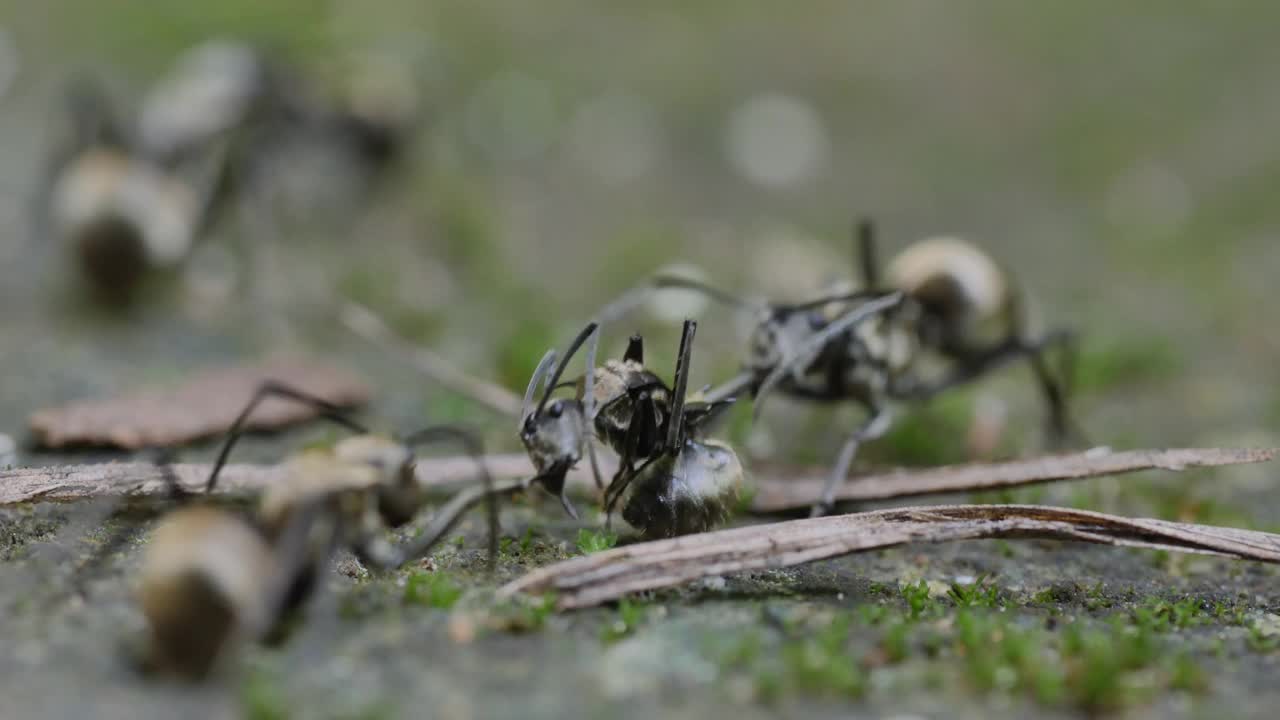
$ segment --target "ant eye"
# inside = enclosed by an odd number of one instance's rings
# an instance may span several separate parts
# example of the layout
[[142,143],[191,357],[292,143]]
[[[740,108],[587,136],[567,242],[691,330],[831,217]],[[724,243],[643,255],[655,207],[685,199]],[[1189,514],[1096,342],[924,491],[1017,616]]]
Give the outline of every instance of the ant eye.
[[563,404],[561,401],[557,401],[548,406],[548,414],[553,418],[560,418],[563,412]]
[[816,310],[808,313],[808,320],[812,330],[819,330],[825,327],[827,323],[826,319],[822,313]]

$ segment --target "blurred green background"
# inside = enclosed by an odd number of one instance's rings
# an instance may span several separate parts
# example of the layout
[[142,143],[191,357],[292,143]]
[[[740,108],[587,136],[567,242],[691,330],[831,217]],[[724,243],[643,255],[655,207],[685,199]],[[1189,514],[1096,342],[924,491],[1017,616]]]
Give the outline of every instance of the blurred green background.
[[[1122,446],[1271,442],[1280,404],[1272,379],[1280,338],[1267,310],[1280,257],[1271,192],[1280,164],[1280,95],[1269,78],[1280,51],[1272,40],[1269,5],[1247,4],[949,2],[815,3],[782,12],[775,3],[389,2],[288,2],[7,4],[2,23],[21,61],[0,106],[2,321],[11,375],[29,363],[64,376],[46,386],[3,384],[0,403],[20,413],[38,404],[174,373],[175,360],[226,359],[292,344],[393,373],[394,358],[378,358],[333,326],[333,310],[344,296],[368,303],[408,334],[475,370],[519,389],[542,350],[563,343],[596,308],[665,263],[692,261],[722,286],[779,297],[805,297],[851,266],[848,231],[855,214],[879,219],[886,253],[930,234],[960,234],[990,250],[1032,296],[1043,326],[1074,326],[1084,341],[1075,410],[1094,441]],[[353,54],[374,48],[414,67],[428,119],[408,154],[367,205],[323,222],[286,224],[270,238],[230,218],[204,243],[178,287],[127,318],[103,319],[69,301],[64,257],[25,231],[26,203],[36,187],[67,78],[87,68],[106,81],[126,108],[182,49],[219,37],[247,39],[277,51],[319,84],[336,84]],[[1012,371],[910,419],[871,458],[912,462],[955,460],[975,392],[993,396],[1013,409],[1007,450],[1036,446],[1037,400],[1025,370]],[[755,451],[823,463],[857,414],[784,408],[797,434],[755,438]],[[713,311],[702,321],[695,383],[709,382],[734,370],[742,330],[730,315]],[[391,415],[406,422],[423,412],[486,422],[486,415],[403,374],[393,377]],[[228,290],[226,247],[247,243],[271,248],[246,294]],[[675,330],[639,316],[611,334],[611,350],[635,327],[651,333],[655,366],[669,366]],[[751,439],[741,417],[733,439]]]

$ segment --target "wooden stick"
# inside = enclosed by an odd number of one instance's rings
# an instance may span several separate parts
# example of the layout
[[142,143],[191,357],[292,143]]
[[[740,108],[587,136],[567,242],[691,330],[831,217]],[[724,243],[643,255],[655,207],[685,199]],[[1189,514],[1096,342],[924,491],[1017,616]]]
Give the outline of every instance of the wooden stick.
[[[68,501],[105,496],[163,494],[167,488],[155,464],[130,462],[9,469],[0,472],[0,505],[34,501]],[[279,465],[232,464],[223,467],[216,493],[242,493],[258,491],[282,479],[284,468]],[[423,484],[442,487],[474,479],[476,475],[475,460],[467,456],[419,459],[415,471]],[[489,455],[485,460],[492,474],[498,478],[525,477],[534,473],[525,454]],[[202,492],[211,468],[210,464],[174,464],[172,469],[183,487],[194,492]]]
[[[837,501],[860,502],[955,492],[1002,489],[1032,484],[1156,469],[1178,471],[1189,468],[1265,462],[1273,459],[1278,451],[1271,449],[1182,448],[1178,449],[1115,451],[1100,448],[1083,452],[991,463],[976,463],[920,469],[898,469],[851,478],[836,494]],[[809,508],[820,496],[825,476],[825,470],[812,476],[785,481],[775,478],[760,478],[752,505],[752,511],[765,513]]]
[[1028,505],[959,505],[903,508],[751,526],[632,545],[558,563],[531,572],[498,590],[500,598],[522,593],[556,593],[558,608],[567,609],[593,606],[637,592],[672,587],[701,578],[759,569],[788,567],[833,557],[915,542],[939,542],[984,538],[1044,538],[1227,556],[1273,563],[1280,563],[1280,535],[1243,530],[1148,519],[1132,519],[1088,511]]
[[[1276,451],[1268,449],[1227,449],[1209,448],[1131,451],[1111,453],[1090,452],[987,464],[973,464],[913,470],[906,469],[863,476],[848,483],[838,498],[847,501],[869,501],[911,496],[1004,488],[1027,484],[1122,473],[1148,469],[1177,470],[1189,467],[1261,462],[1274,458]],[[165,490],[157,469],[149,463],[107,463],[101,464],[22,468],[0,471],[0,505],[32,501],[64,501],[129,493],[151,494]],[[819,495],[821,479],[790,480],[781,475],[758,478],[751,510],[764,513],[809,507]],[[416,472],[422,484],[446,486],[474,478],[474,460],[465,456],[418,459]],[[235,464],[225,467],[219,486],[219,492],[252,492],[279,480],[281,470],[273,466]],[[495,478],[528,477],[534,471],[525,453],[487,455],[485,461]],[[173,466],[181,482],[190,489],[198,491],[210,470],[207,464],[181,464]],[[573,469],[568,481],[582,492],[595,490],[587,467]],[[602,473],[612,474],[616,460],[601,457]]]

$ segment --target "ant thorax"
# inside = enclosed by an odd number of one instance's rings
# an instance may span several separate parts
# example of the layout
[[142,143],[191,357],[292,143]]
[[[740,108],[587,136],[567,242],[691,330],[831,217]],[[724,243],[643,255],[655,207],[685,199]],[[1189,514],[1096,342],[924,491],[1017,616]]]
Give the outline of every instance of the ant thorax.
[[[592,392],[596,415],[593,422],[596,435],[616,451],[621,452],[629,430],[638,410],[634,395],[638,392],[648,392],[654,402],[652,406],[659,409],[661,416],[653,418],[653,427],[661,427],[670,404],[670,389],[653,373],[636,361],[610,359],[602,366],[593,370],[593,385]],[[654,442],[657,438],[650,438],[644,445]]]
[[884,393],[893,379],[907,371],[917,356],[918,342],[910,319],[902,313],[896,312],[870,318],[855,328],[847,347],[848,358],[844,380],[850,394],[857,398],[866,398]]
[[737,454],[726,444],[717,441],[688,439],[677,455],[664,455],[644,468],[633,481],[622,511],[623,518],[645,536],[652,538],[670,537],[707,531],[725,522],[736,503],[744,481],[744,472]]
[[772,311],[764,311],[759,317],[748,340],[747,359],[747,368],[761,376],[766,375],[773,369],[787,360],[815,330],[811,315],[807,313],[776,313]]
[[342,514],[360,515],[371,494],[386,478],[385,473],[371,465],[344,463],[337,458],[332,450],[308,450],[285,462],[283,478],[267,487],[260,501],[259,514],[264,530],[270,537],[275,538],[287,524],[292,512],[305,503],[324,497],[332,508]]

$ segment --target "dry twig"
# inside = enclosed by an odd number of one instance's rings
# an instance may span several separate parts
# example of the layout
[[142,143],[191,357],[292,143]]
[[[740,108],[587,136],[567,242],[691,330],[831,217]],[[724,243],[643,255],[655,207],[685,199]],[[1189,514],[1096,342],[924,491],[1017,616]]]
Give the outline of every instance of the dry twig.
[[[1114,475],[1152,469],[1178,471],[1191,467],[1215,466],[1264,462],[1275,458],[1276,451],[1272,449],[1191,448],[1123,451],[1113,452],[1101,448],[1067,455],[1055,455],[993,463],[977,463],[921,469],[899,469],[851,478],[836,494],[837,501],[860,502],[953,492],[1001,489],[1031,484],[1108,475]],[[752,511],[765,513],[810,507],[820,496],[826,473],[809,478],[792,479],[760,478],[752,505]]]
[[1009,505],[958,505],[903,508],[753,526],[632,545],[562,562],[533,571],[499,590],[504,598],[519,593],[556,593],[558,608],[569,609],[596,605],[636,592],[670,587],[698,579],[751,570],[789,567],[817,560],[915,542],[938,542],[984,538],[1048,538],[1226,556],[1275,563],[1280,562],[1280,535],[1151,519],[1132,519],[1088,511],[1039,506]]
[[[988,464],[976,464],[896,471],[860,477],[848,483],[840,499],[864,501],[1010,487],[1025,484],[1120,473],[1149,469],[1178,470],[1187,467],[1261,462],[1274,458],[1275,450],[1205,448],[1133,451],[1106,453],[1092,452]],[[61,501],[108,495],[161,492],[164,487],[154,466],[144,463],[108,463],[102,464],[23,468],[0,471],[0,505],[38,500]],[[757,491],[750,508],[758,513],[808,507],[818,495],[820,481],[787,479],[782,476],[757,477]],[[474,461],[466,456],[418,459],[417,466],[418,480],[427,485],[450,485],[473,477]],[[271,466],[236,464],[225,467],[219,489],[227,493],[259,490],[278,478],[279,470]],[[534,471],[525,453],[487,455],[485,461],[491,473],[498,478],[528,477]],[[201,488],[210,466],[201,464],[182,464],[174,466],[180,480],[191,489]],[[577,468],[569,474],[569,482],[585,492],[595,489],[587,468]],[[612,474],[615,460],[601,457],[602,472]]]
[[348,329],[385,350],[400,354],[423,374],[447,388],[507,416],[517,417],[521,409],[521,398],[506,388],[468,374],[443,356],[429,349],[411,344],[398,336],[386,323],[368,308],[353,302],[346,302],[341,310],[341,320]]

